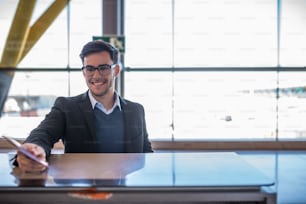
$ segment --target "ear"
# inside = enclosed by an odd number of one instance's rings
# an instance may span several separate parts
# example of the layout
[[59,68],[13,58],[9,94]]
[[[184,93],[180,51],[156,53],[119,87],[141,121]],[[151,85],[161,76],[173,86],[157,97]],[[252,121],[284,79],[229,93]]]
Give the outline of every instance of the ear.
[[121,69],[119,64],[118,63],[114,69],[114,77],[118,77],[120,73]]

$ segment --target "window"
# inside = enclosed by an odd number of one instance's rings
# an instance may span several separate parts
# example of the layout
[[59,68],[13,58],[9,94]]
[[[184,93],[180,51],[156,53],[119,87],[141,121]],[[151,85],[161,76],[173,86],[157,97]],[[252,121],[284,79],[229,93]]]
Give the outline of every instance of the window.
[[[236,0],[196,0],[192,1],[178,0],[130,0],[125,2],[124,26],[126,47],[124,57],[125,72],[124,85],[125,98],[142,103],[145,107],[148,132],[152,140],[182,141],[187,140],[253,140],[306,139],[306,134],[302,123],[306,118],[304,109],[305,87],[305,61],[306,47],[305,38],[306,30],[305,15],[306,3],[302,0],[285,0],[281,1],[269,0]],[[84,43],[102,33],[102,1],[98,0],[87,1],[81,0],[70,2],[31,51],[18,66],[22,71],[16,71],[5,109],[0,121],[0,133],[11,134],[16,137],[26,137],[30,130],[36,126],[44,116],[46,106],[39,99],[50,101],[48,97],[76,95],[83,92],[87,89],[82,77],[79,53]],[[1,1],[0,12],[1,32],[7,35],[18,1]],[[38,2],[33,16],[33,22],[53,1],[43,0]],[[37,103],[42,103],[43,111],[37,113]],[[0,38],[1,53],[4,46],[5,38]],[[32,68],[49,69],[49,71],[33,71]],[[23,116],[25,110],[29,112],[27,118]],[[18,118],[20,126],[13,122]],[[19,131],[10,133],[9,128]]]
[[[149,130],[152,138],[182,140],[271,140],[292,138],[297,139],[305,138],[304,127],[293,117],[297,117],[304,121],[302,96],[304,92],[303,74],[282,72],[278,65],[303,67],[305,63],[305,43],[301,36],[305,36],[305,15],[302,11],[305,6],[305,1],[286,1],[280,6],[275,0],[261,1],[257,0],[247,1],[232,1],[228,0],[214,1],[199,0],[191,1],[178,0],[168,1],[126,1],[126,37],[128,42],[125,57],[126,66],[130,68],[126,75],[125,88],[126,97],[141,101],[148,108]],[[161,72],[153,72],[155,68],[165,69]],[[283,8],[282,15],[278,18],[280,14],[279,8]],[[277,48],[280,34],[280,49]],[[282,29],[278,30],[279,22]],[[153,12],[157,10],[164,12]]]

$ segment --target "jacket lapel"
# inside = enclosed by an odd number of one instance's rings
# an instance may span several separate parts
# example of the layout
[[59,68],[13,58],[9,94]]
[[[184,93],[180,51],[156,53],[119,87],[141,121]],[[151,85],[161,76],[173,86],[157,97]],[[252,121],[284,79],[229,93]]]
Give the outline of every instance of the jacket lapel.
[[90,131],[90,135],[93,140],[95,140],[95,136],[94,121],[94,116],[92,108],[88,95],[87,91],[86,94],[85,92],[81,97],[81,99],[79,103],[80,110],[82,114],[83,114]]

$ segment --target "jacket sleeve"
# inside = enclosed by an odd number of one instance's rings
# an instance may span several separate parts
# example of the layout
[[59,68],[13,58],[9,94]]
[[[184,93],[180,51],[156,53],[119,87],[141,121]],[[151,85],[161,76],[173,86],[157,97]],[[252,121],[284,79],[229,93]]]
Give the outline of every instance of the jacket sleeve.
[[38,125],[38,127],[32,130],[29,136],[25,141],[25,142],[29,143],[33,143],[38,145],[44,148],[47,157],[49,156],[53,147],[54,143],[58,142],[61,137],[64,133],[65,129],[65,115],[63,111],[64,110],[64,101],[65,101],[64,97],[60,97],[58,98],[57,98],[51,110],[46,116],[42,122]]
[[146,126],[145,113],[144,109],[141,105],[142,109],[143,115],[143,124],[142,124],[144,135],[144,141],[143,152],[146,153],[153,152],[153,151],[150,140],[149,139],[149,138]]

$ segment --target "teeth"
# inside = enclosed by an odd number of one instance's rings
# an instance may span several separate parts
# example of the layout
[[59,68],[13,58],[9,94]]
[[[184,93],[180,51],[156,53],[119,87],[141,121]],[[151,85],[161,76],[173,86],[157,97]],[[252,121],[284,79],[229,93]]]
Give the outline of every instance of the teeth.
[[94,85],[102,85],[106,83],[103,82],[90,82]]

